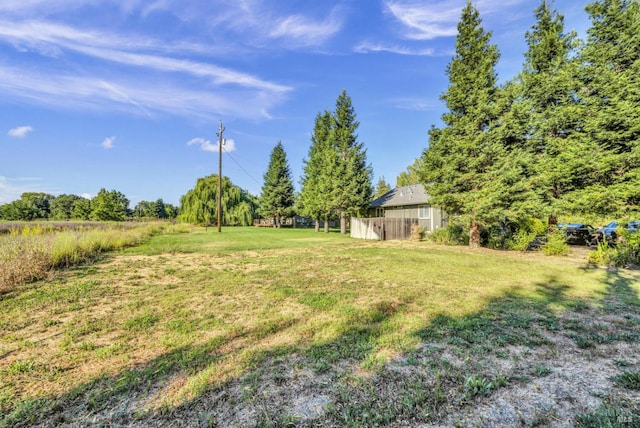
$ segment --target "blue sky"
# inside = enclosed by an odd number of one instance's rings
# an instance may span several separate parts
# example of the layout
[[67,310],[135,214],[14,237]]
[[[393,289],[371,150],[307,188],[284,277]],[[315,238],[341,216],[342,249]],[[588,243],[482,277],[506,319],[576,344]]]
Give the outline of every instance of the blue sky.
[[[439,123],[445,105],[438,99],[448,86],[445,70],[453,54],[457,24],[465,0],[286,0],[1,0],[0,5],[0,204],[18,199],[23,191],[36,191],[94,196],[100,188],[122,191],[131,201],[131,208],[139,201],[162,199],[175,205],[199,178],[217,172],[217,131],[220,120],[224,121],[227,153],[223,154],[223,174],[253,194],[259,195],[272,148],[281,140],[286,151],[297,190],[315,119],[318,112],[335,109],[335,101],[343,88],[350,95],[360,124],[358,133],[374,171],[374,184],[381,175],[390,183],[426,148],[428,128]],[[485,27],[502,54],[497,70],[501,80],[508,80],[520,70],[526,48],[524,35],[533,23],[533,10],[541,3],[537,0],[476,0]],[[556,0],[554,7],[564,15],[566,28],[583,36],[590,23],[583,7],[589,2]]]

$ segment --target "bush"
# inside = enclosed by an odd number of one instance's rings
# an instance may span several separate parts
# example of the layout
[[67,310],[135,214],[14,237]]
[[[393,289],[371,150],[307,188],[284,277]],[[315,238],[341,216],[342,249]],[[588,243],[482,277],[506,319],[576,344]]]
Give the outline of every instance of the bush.
[[619,239],[615,246],[610,246],[607,242],[599,243],[597,249],[589,254],[589,263],[597,265],[601,265],[617,267],[640,266],[640,232],[633,233],[622,230]]
[[530,246],[537,238],[546,234],[547,226],[542,220],[535,218],[530,218],[520,222],[518,225],[518,231],[513,236],[509,243],[509,249],[513,250],[524,251],[532,247]]
[[428,239],[436,243],[447,245],[469,245],[469,236],[467,231],[459,224],[451,224],[445,227],[435,230],[428,235]]
[[559,231],[555,231],[548,234],[547,242],[542,248],[542,252],[547,255],[567,255],[569,252],[569,247],[563,234]]

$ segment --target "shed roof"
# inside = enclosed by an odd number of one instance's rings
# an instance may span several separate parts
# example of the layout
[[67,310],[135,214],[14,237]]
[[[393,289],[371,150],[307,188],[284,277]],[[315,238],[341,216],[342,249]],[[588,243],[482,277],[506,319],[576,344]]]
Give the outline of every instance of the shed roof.
[[426,193],[423,185],[417,184],[418,185],[413,185],[397,187],[371,202],[369,207],[391,207],[424,204],[428,203],[429,195]]

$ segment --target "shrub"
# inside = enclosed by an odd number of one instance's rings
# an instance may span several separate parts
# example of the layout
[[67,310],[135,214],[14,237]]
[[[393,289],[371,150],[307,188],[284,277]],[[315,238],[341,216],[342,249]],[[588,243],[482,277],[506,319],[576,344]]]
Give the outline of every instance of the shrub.
[[513,236],[509,243],[509,249],[520,251],[524,251],[530,248],[532,243],[536,240],[536,238],[546,234],[547,226],[542,220],[535,218],[529,218],[522,221],[518,224],[518,231]]
[[428,235],[428,239],[436,243],[448,245],[468,245],[469,241],[469,237],[467,232],[462,225],[454,223],[440,229],[435,230]]
[[565,238],[562,233],[556,231],[548,234],[547,242],[542,248],[542,252],[547,255],[567,255],[569,252],[569,247],[567,243]]
[[615,246],[610,246],[606,241],[598,244],[597,249],[589,254],[589,263],[597,265],[602,265],[619,267],[640,266],[640,233],[631,233],[627,231],[621,231],[619,239]]

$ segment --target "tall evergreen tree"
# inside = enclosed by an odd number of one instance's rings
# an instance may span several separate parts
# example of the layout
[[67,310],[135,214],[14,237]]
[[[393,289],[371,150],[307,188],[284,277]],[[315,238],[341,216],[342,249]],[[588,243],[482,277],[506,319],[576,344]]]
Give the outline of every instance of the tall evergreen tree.
[[[218,176],[214,174],[197,180],[196,186],[181,197],[180,213],[178,219],[185,222],[204,225],[217,223]],[[232,184],[228,177],[223,177],[222,184],[222,224],[231,226],[240,225],[244,226],[251,225],[255,214],[255,198],[247,192],[239,187]]]
[[597,163],[589,178],[589,185],[575,195],[572,208],[576,212],[587,210],[603,215],[626,215],[640,210],[640,115],[640,3],[636,0],[601,0],[591,3],[586,9],[592,21],[587,40],[581,52],[581,68],[580,73],[582,89],[581,95],[588,113],[585,117],[583,131],[587,140],[595,142],[596,146],[590,155]]
[[263,217],[273,219],[274,227],[280,227],[281,219],[293,216],[294,198],[294,190],[291,173],[284,148],[280,141],[271,152],[268,168],[264,175],[264,183],[262,189],[262,193],[259,201],[260,207],[257,212]]
[[577,80],[577,63],[574,53],[576,45],[574,32],[564,33],[564,17],[553,10],[549,1],[543,0],[540,6],[534,11],[536,22],[525,36],[528,45],[523,70],[518,77],[522,92],[522,100],[528,113],[527,128],[524,133],[528,138],[528,148],[534,156],[536,169],[535,184],[539,197],[545,205],[550,224],[556,223],[558,214],[566,212],[567,201],[572,193],[586,185],[594,164],[590,158],[585,159],[584,153],[589,153],[594,146],[578,132],[585,113],[578,97],[580,85]]
[[366,150],[363,143],[357,141],[358,137],[356,133],[359,123],[356,119],[356,114],[351,99],[343,89],[336,102],[336,108],[332,116],[332,124],[330,138],[332,150],[329,154],[329,161],[327,168],[330,174],[331,183],[330,202],[333,209],[340,217],[340,227],[342,235],[346,233],[346,220],[348,216],[360,214],[365,209],[371,200],[372,192],[372,168],[366,162]]
[[326,111],[316,116],[308,157],[304,161],[303,175],[301,179],[301,191],[296,204],[297,211],[302,215],[315,220],[315,229],[319,232],[319,220],[324,219],[325,232],[329,232],[329,218],[331,214],[329,195],[332,183],[327,165],[331,150],[330,140],[332,121],[330,112]]
[[420,176],[432,199],[433,204],[441,206],[450,213],[460,215],[470,223],[470,246],[480,246],[480,229],[483,224],[492,222],[501,216],[501,201],[495,199],[496,193],[491,187],[495,168],[505,164],[500,162],[504,149],[489,131],[497,118],[496,101],[497,89],[496,85],[497,77],[494,69],[499,57],[498,48],[490,43],[491,34],[483,29],[478,10],[468,1],[461,14],[456,42],[456,53],[446,70],[451,85],[441,97],[446,103],[448,110],[442,117],[445,127],[441,129],[433,127],[429,133],[429,146],[423,154],[420,171]]

